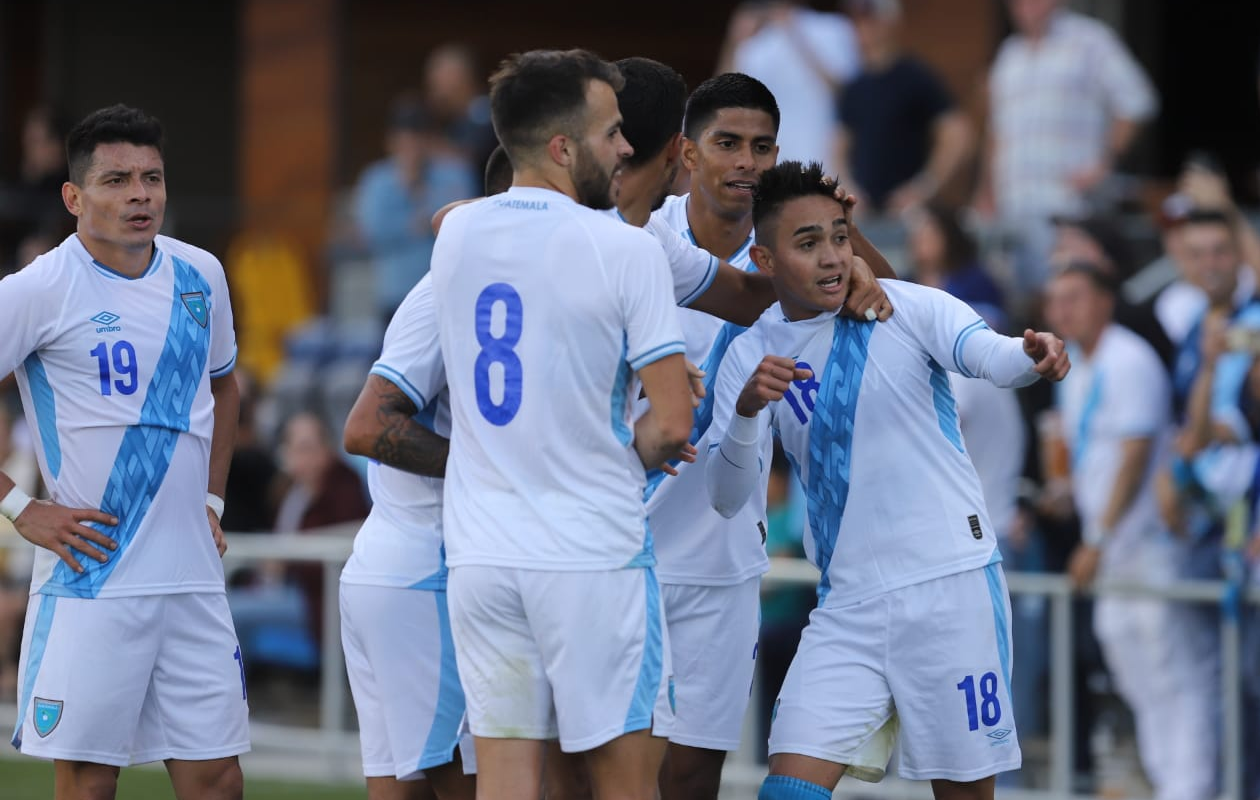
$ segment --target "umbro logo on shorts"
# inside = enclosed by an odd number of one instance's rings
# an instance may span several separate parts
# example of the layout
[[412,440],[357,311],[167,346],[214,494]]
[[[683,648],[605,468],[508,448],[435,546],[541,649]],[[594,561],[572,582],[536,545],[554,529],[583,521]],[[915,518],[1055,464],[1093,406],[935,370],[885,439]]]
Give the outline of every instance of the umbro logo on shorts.
[[997,729],[986,734],[986,736],[994,740],[993,744],[995,745],[1005,743],[1005,740],[1011,735],[1012,731],[1011,729]]
[[47,737],[58,725],[62,715],[63,701],[57,700],[49,700],[35,697],[33,706],[34,726],[38,735],[42,738]]

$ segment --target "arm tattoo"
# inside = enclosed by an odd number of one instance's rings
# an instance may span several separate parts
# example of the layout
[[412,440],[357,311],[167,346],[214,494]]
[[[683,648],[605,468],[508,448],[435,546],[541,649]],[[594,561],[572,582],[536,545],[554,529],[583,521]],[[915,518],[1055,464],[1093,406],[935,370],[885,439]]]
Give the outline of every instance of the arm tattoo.
[[414,420],[413,416],[417,411],[415,404],[392,383],[382,380],[377,391],[378,403],[376,413],[381,430],[372,448],[372,457],[384,464],[411,473],[432,477],[444,477],[446,462],[449,451],[449,439],[435,433]]

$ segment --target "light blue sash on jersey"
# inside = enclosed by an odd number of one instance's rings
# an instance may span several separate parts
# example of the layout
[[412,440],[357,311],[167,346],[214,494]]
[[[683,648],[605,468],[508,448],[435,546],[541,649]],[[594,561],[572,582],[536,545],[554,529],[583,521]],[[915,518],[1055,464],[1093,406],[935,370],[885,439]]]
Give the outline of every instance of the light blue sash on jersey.
[[806,490],[808,515],[815,551],[815,559],[822,576],[817,591],[820,605],[831,588],[828,571],[846,504],[849,487],[855,415],[874,322],[856,321],[836,316],[832,346],[820,384],[809,429],[809,472]]

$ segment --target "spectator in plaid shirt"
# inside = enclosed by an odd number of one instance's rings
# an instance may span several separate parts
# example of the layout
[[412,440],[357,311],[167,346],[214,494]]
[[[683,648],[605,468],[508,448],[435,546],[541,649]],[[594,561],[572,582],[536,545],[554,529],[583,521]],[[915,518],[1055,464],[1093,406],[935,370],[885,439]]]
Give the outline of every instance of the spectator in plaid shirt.
[[989,131],[977,208],[995,215],[1021,241],[1016,261],[1018,291],[1038,290],[1047,275],[1046,258],[1054,235],[1050,219],[1053,215],[1079,215],[1088,212],[1088,195],[1102,184],[1136,136],[1142,124],[1155,115],[1159,101],[1149,79],[1116,34],[1103,23],[1062,8],[1062,0],[1006,0],[1016,30],[1002,43],[989,75]]

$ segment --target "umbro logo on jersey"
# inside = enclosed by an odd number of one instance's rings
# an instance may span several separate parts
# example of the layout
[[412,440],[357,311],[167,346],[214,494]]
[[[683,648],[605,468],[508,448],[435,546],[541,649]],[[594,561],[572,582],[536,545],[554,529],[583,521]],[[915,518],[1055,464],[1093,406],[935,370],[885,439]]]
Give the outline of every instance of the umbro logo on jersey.
[[987,737],[993,739],[997,742],[1001,742],[1011,735],[1012,731],[1011,729],[997,729],[986,734]]
[[90,320],[98,325],[96,329],[96,333],[115,332],[120,331],[121,327],[115,324],[120,320],[120,316],[111,312],[103,311],[90,318]]

